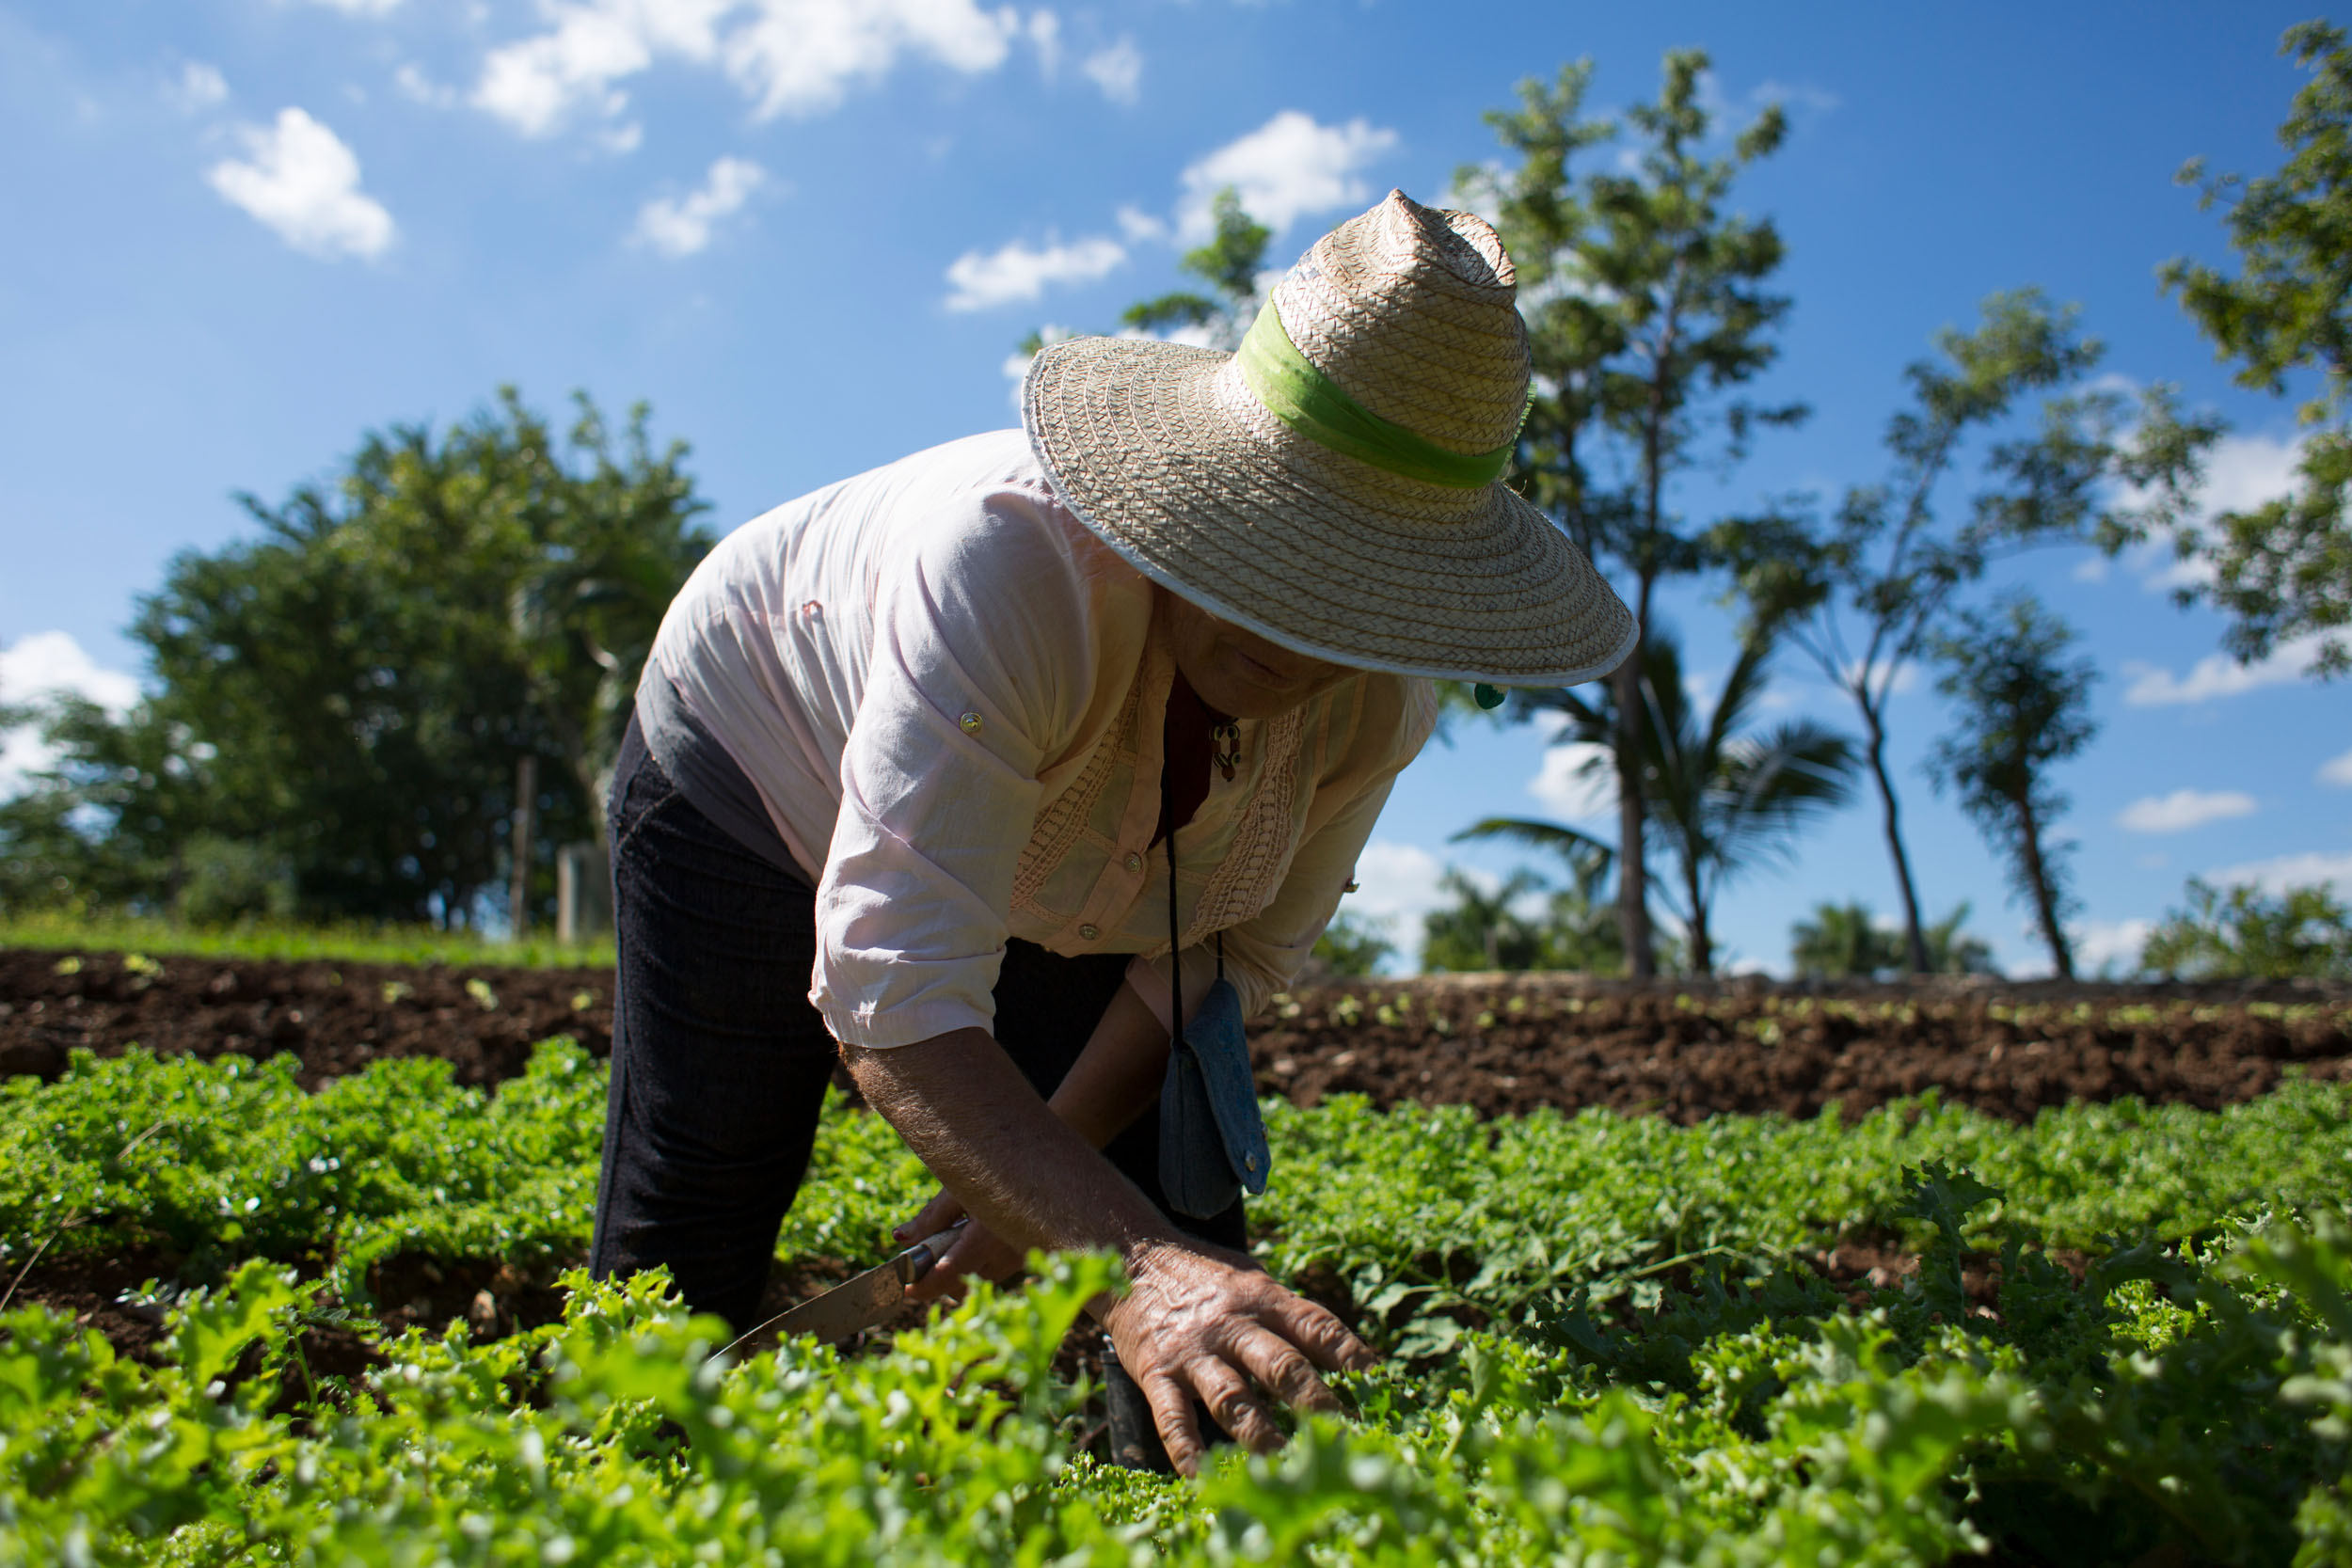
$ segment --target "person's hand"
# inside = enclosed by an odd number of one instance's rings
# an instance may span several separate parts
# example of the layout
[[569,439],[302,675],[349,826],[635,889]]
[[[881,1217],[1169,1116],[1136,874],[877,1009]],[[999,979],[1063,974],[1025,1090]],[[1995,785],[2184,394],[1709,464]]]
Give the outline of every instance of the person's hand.
[[1335,1412],[1340,1404],[1315,1370],[1363,1370],[1377,1357],[1330,1312],[1279,1286],[1248,1257],[1219,1249],[1162,1242],[1136,1246],[1128,1255],[1131,1291],[1098,1312],[1119,1358],[1148,1401],[1169,1460],[1181,1475],[1195,1475],[1204,1448],[1193,1403],[1197,1397],[1227,1433],[1255,1452],[1271,1451],[1285,1441],[1267,1407],[1268,1398],[1306,1410]]
[[939,1299],[959,1300],[966,1290],[965,1280],[971,1276],[999,1282],[1018,1272],[1025,1259],[977,1220],[968,1219],[962,1205],[943,1188],[912,1221],[893,1228],[894,1239],[904,1247],[964,1221],[959,1233],[923,1278],[907,1289],[906,1300],[919,1303]]

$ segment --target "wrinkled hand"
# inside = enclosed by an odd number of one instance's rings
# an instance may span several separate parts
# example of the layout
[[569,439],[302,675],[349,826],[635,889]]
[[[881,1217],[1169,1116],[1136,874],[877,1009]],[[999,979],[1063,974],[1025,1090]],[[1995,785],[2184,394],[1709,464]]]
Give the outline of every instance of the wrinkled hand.
[[958,1300],[965,1293],[967,1277],[1000,1282],[1021,1270],[1025,1258],[976,1220],[969,1220],[961,1205],[943,1188],[911,1222],[893,1228],[894,1239],[904,1247],[965,1220],[960,1234],[925,1276],[907,1290],[906,1300],[918,1303],[940,1299]]
[[1171,1463],[1184,1476],[1197,1473],[1204,1447],[1193,1405],[1196,1396],[1230,1435],[1255,1452],[1270,1452],[1285,1440],[1266,1406],[1267,1398],[1305,1410],[1336,1412],[1340,1403],[1315,1371],[1369,1369],[1377,1357],[1329,1311],[1284,1289],[1245,1256],[1207,1246],[1161,1243],[1137,1247],[1129,1257],[1130,1292],[1098,1311],[1120,1362],[1146,1397]]

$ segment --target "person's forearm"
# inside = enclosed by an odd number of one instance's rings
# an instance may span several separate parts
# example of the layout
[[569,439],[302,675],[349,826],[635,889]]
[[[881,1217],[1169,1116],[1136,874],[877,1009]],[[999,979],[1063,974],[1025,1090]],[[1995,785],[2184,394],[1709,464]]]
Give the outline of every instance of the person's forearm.
[[1157,1093],[1166,1070],[1169,1042],[1167,1029],[1133,988],[1122,983],[1083,1051],[1047,1102],[1057,1117],[1098,1149],[1125,1130]]
[[1173,1237],[1173,1230],[1152,1204],[1107,1163],[1084,1136],[1047,1106],[987,1032],[972,1027],[891,1050],[843,1047],[843,1056],[864,1097],[974,1217],[1014,1246],[1057,1249],[1103,1248],[1127,1255],[1139,1246]]

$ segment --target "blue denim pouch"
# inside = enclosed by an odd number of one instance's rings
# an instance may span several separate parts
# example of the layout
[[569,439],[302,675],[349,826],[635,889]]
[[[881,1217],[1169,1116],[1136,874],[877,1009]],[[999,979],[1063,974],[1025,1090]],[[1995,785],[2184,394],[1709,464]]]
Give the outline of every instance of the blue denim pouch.
[[1184,1215],[1206,1219],[1225,1211],[1246,1190],[1254,1196],[1264,1191],[1271,1158],[1257,1101],[1237,990],[1220,974],[1171,1048],[1161,1097],[1160,1179],[1170,1206]]

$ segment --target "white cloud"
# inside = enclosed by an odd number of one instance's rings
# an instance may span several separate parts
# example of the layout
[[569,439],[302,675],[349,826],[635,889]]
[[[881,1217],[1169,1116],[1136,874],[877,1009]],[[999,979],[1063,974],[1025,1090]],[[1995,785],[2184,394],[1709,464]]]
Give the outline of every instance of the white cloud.
[[[2232,434],[2222,436],[2208,452],[2203,480],[2196,499],[2197,530],[2202,532],[2206,520],[2220,514],[2249,512],[2292,492],[2302,450],[2300,438]],[[2169,542],[2153,542],[2126,550],[2123,562],[2148,592],[2170,592],[2178,588],[2201,586],[2212,579],[2212,568],[2201,557],[2180,557]],[[2126,486],[2118,499],[2126,509],[2145,506],[2151,499],[2145,491]],[[2078,567],[2078,580],[2100,580]]]
[[1839,107],[1842,101],[1839,94],[1804,83],[1787,83],[1768,78],[1752,90],[1749,96],[1750,103],[1759,106],[1768,103],[1778,103],[1788,108],[1807,110],[1816,113],[1827,113]]
[[137,702],[140,689],[135,676],[100,667],[70,634],[61,630],[27,634],[0,653],[0,704],[20,705],[64,693],[82,695],[119,716]]
[[987,10],[966,0],[548,0],[546,30],[491,51],[472,95],[474,103],[531,135],[550,135],[577,114],[618,118],[628,102],[617,85],[666,58],[723,72],[751,102],[755,119],[820,114],[835,107],[852,86],[880,80],[905,55],[923,55],[964,75],[990,72],[1004,63],[1015,37],[1028,36],[1050,70],[1059,24],[1050,12],[1034,13],[1025,26],[1013,8]]
[[1409,933],[1409,939],[1399,945],[1417,946],[1421,916],[1452,901],[1438,887],[1444,869],[1436,855],[1416,846],[1376,839],[1368,844],[1359,857],[1354,874],[1359,890],[1343,900],[1341,911],[1390,924],[1392,929]]
[[2126,973],[2137,971],[2145,942],[2155,927],[2153,921],[2145,918],[2132,918],[2115,922],[2091,920],[2070,931],[2077,971],[2097,975],[2112,967]]
[[[1500,159],[1487,159],[1478,166],[1475,174],[1469,166],[1461,166],[1438,198],[1438,205],[1448,209],[1470,212],[1500,228],[1501,214],[1496,185],[1505,180],[1507,171]],[[1526,308],[1527,295],[1522,293],[1522,309]],[[1464,175],[1472,176],[1466,183]]]
[[190,60],[184,64],[179,77],[167,90],[167,98],[176,106],[186,112],[197,113],[218,105],[229,98],[230,90],[223,74],[213,65]]
[[1051,79],[1057,71],[1061,55],[1059,18],[1053,11],[1041,9],[1031,14],[1025,29],[1030,41],[1038,55],[1041,73]]
[[[139,700],[139,685],[134,676],[98,666],[73,638],[63,630],[27,634],[0,652],[0,705],[30,705],[67,692],[83,696],[119,717]],[[42,742],[35,726],[0,731],[0,800],[21,791],[28,774],[53,765],[56,752]]]
[[2342,786],[2352,786],[2352,750],[2324,763],[2316,774],[2320,782]]
[[2200,503],[2210,513],[2248,511],[2292,492],[2296,483],[2296,467],[2302,455],[2302,438],[2233,434],[2219,438],[2208,456]]
[[208,170],[206,178],[215,191],[303,253],[326,260],[346,254],[373,260],[392,244],[396,228],[387,209],[359,189],[360,166],[354,153],[332,131],[297,107],[286,107],[272,127],[240,126],[237,133],[251,161],[225,160]]
[[1537,775],[1526,784],[1527,792],[1545,805],[1553,815],[1570,822],[1589,822],[1612,817],[1618,807],[1615,778],[1610,748],[1597,742],[1553,743],[1546,752]]
[[[1883,689],[1889,697],[1906,694],[1915,690],[1919,682],[1919,668],[1915,662],[1906,662],[1894,666],[1890,673],[1883,665],[1874,664],[1869,672],[1873,686]],[[1850,660],[1841,669],[1841,681],[1850,684],[1864,672],[1861,660]]]
[[1211,230],[1210,204],[1220,188],[1234,186],[1245,210],[1279,235],[1296,218],[1340,206],[1367,204],[1372,193],[1359,172],[1396,145],[1398,134],[1359,118],[1343,125],[1325,126],[1298,110],[1283,110],[1256,130],[1201,157],[1183,171],[1178,230],[1188,241],[1205,238]]
[[724,155],[712,163],[702,186],[680,198],[659,198],[645,203],[639,213],[631,240],[650,245],[667,257],[680,258],[698,253],[710,243],[715,224],[742,209],[752,195],[767,182],[768,174],[757,163]]
[[453,107],[458,100],[456,89],[450,86],[435,82],[426,76],[421,69],[412,63],[403,63],[394,71],[394,86],[402,95],[421,104],[438,109]]
[[1141,54],[1131,38],[1122,37],[1116,42],[1090,55],[1082,64],[1082,72],[1113,103],[1131,104],[1137,102],[1143,61]]
[[[1009,401],[1017,415],[1023,408],[1022,393],[1025,381],[1035,356],[1027,353],[1016,351],[1001,362],[1001,371],[1008,379]],[[1054,324],[1048,324],[1038,329],[1041,346],[1064,341],[1078,335],[1073,328]]]
[[2077,562],[2069,574],[2074,581],[2093,584],[2104,582],[2110,574],[2111,562],[2105,554],[2092,553]]
[[337,10],[350,16],[384,16],[397,8],[403,0],[309,0],[311,4]]
[[1018,301],[1035,300],[1049,285],[1092,281],[1103,277],[1127,261],[1126,247],[1105,236],[1088,236],[1065,245],[1050,236],[1041,249],[1017,240],[992,253],[967,252],[947,267],[946,277],[955,290],[944,303],[950,311],[970,311]]
[[784,114],[805,117],[833,109],[853,82],[877,80],[888,71],[902,53],[922,54],[964,75],[986,73],[1002,65],[1020,23],[1012,8],[984,12],[970,0],[758,0],[754,20],[732,36],[726,47],[727,73],[755,101],[755,113],[763,119]]
[[2325,633],[2316,633],[2280,644],[2269,657],[2249,665],[2224,654],[2211,654],[2198,660],[2185,677],[2142,660],[2125,660],[2121,669],[2130,682],[2123,693],[2124,703],[2135,707],[2198,704],[2275,685],[2291,684],[2301,680],[2317,657]]
[[2249,885],[2275,895],[2294,886],[2332,884],[2340,896],[2352,896],[2352,853],[2331,854],[2320,851],[2305,851],[2219,868],[2207,873],[2203,879],[2217,886]]
[[1162,243],[1169,238],[1169,230],[1166,222],[1129,203],[1117,209],[1116,218],[1124,238],[1129,244]]
[[2158,834],[2182,832],[2214,821],[2254,815],[2259,806],[2251,795],[2237,791],[2208,792],[2184,788],[2164,796],[2151,796],[2132,801],[2117,817],[2118,824],[2129,832]]

